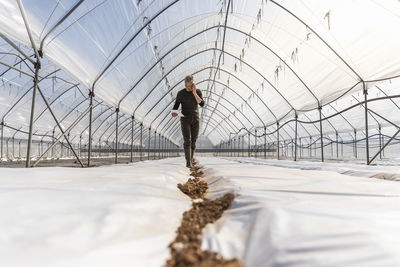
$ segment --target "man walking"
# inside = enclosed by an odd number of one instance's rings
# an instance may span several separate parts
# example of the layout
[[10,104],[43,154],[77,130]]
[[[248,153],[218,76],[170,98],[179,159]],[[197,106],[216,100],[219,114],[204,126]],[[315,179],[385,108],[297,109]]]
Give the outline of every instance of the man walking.
[[[200,89],[196,89],[193,79],[193,75],[189,75],[185,77],[185,89],[180,90],[177,95],[173,110],[177,110],[180,104],[182,104],[182,113],[184,116],[180,118],[182,134],[184,139],[184,147],[186,163],[186,167],[192,167],[193,156],[196,146],[196,141],[198,136],[199,128],[199,123],[198,104],[202,107],[204,106],[204,102],[202,98],[202,94]],[[179,114],[173,112],[171,116],[175,117]]]

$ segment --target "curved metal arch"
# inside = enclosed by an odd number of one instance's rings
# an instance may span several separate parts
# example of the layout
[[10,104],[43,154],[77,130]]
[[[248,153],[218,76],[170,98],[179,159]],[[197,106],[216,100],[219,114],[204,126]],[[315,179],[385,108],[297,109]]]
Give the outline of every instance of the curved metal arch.
[[[129,137],[131,137],[132,132],[131,129],[126,129],[128,130],[124,132],[126,133],[122,133],[122,129],[121,132],[121,140],[126,139]],[[138,128],[133,130],[133,134],[134,140],[136,140],[135,135],[140,133],[140,127],[135,127]],[[126,135],[128,136],[125,136]]]
[[[261,122],[263,126],[264,125],[265,126],[264,122],[263,121],[259,116],[257,112],[254,111],[254,110],[248,102],[239,94],[234,90],[228,86],[224,83],[219,81],[214,81],[216,83],[220,84],[224,86],[229,89],[242,99],[244,103],[248,104],[247,105],[253,112]],[[199,84],[203,82],[209,81],[213,81],[213,80],[209,79],[206,79],[196,83]]]
[[280,8],[285,11],[301,23],[313,32],[329,49],[346,65],[360,80],[361,81],[363,81],[362,77],[340,56],[321,36],[311,27],[288,9],[284,7],[280,4],[273,0],[270,0],[270,1]]
[[[173,124],[175,122],[172,122],[166,129],[164,132],[164,133],[166,136],[169,128],[170,130],[170,128]],[[224,131],[229,132],[229,130],[228,129],[221,126],[221,127]],[[168,125],[169,121],[170,122],[172,118],[172,115],[170,119],[167,123],[167,124],[165,124],[163,128],[164,129],[166,125]],[[223,120],[224,120],[224,117],[218,114],[219,117]],[[233,127],[226,122],[226,124],[230,126],[230,128],[234,129],[234,127]],[[178,125],[179,125],[179,123],[175,124]],[[217,123],[217,124],[218,125],[220,122]],[[229,121],[229,122],[233,123],[230,121]]]
[[[241,98],[245,104],[247,104],[253,112],[258,118],[262,123],[264,126],[264,123],[257,113],[254,110],[248,102],[239,94],[234,90],[222,82],[218,81],[215,81],[218,83],[224,86],[233,92]],[[211,81],[211,79],[204,79],[197,83],[198,84],[203,83],[201,82]],[[210,92],[212,91],[205,90],[201,90],[206,92]],[[239,110],[240,113],[245,117],[243,113]],[[215,94],[219,96],[219,94],[216,94],[215,92]],[[237,117],[235,118],[239,120]],[[168,114],[164,117],[165,118]],[[167,105],[166,109],[168,107]],[[232,103],[231,104],[234,106]],[[162,128],[161,131],[163,130]]]
[[[27,57],[24,59],[19,55],[14,53],[6,52],[8,53],[2,52],[0,52],[0,54],[2,54],[11,55],[19,58],[21,60],[18,62],[14,63],[13,67],[17,66],[17,65],[22,63],[23,62],[29,70],[33,73],[35,71],[24,61],[26,60],[30,61],[31,59]],[[13,68],[9,67],[4,72],[0,74],[0,78],[1,77]],[[0,34],[1,36],[1,32]]]
[[[169,129],[169,133],[170,134],[166,134],[169,138],[170,138],[177,133],[176,132],[179,128],[179,124],[173,125],[173,124],[168,127],[170,128],[172,125],[172,127],[173,128]],[[228,136],[229,136],[229,131],[227,129],[221,128],[225,131],[221,131],[221,129],[219,129],[217,131],[222,138],[222,139],[226,138],[221,134],[224,133]],[[214,120],[212,121],[215,122],[218,126],[218,122],[213,118],[210,118]],[[213,126],[216,128],[218,128],[215,125]],[[207,116],[208,118],[208,115],[204,115]],[[164,132],[166,133],[168,131]]]
[[[161,57],[152,65],[141,77],[128,91],[121,99],[118,104],[118,108],[120,105],[127,95],[129,95],[133,90],[144,78],[156,65],[174,50],[178,47],[184,43],[197,36],[207,31],[220,27],[219,25],[217,26],[211,26],[203,30],[198,32],[182,41],[172,48]],[[261,77],[265,80],[266,80],[269,85],[275,89],[282,98],[294,109],[294,108],[280,92],[276,88],[273,84],[269,82],[269,80],[265,78],[262,74],[258,72]],[[215,50],[222,51],[227,54],[229,54],[227,52],[217,48],[209,49],[211,50]],[[253,38],[252,36],[246,33],[239,31],[240,32],[251,38]],[[196,52],[195,54],[190,56],[186,59],[183,61],[185,61],[190,58],[197,54]],[[247,63],[245,64],[248,65],[248,66],[255,70],[252,66]],[[239,60],[239,59],[231,54],[230,55],[232,56]],[[183,63],[182,61],[181,63],[177,65],[179,65]],[[236,28],[232,28],[230,29],[234,29]],[[243,59],[242,62],[244,62]]]
[[[77,86],[79,84],[75,84],[77,85],[74,85],[67,89],[58,96],[52,101],[49,104],[50,106],[56,101],[63,95]],[[47,105],[44,110],[35,118],[34,122],[36,122],[48,109]]]
[[[127,123],[123,128],[122,125],[128,121],[129,122],[131,122],[131,118],[130,117],[126,117],[124,121],[121,121],[119,124],[119,128],[118,126],[119,130],[117,131],[121,131],[125,129],[126,127],[127,126],[131,124]],[[107,139],[108,140],[111,136],[112,135],[113,135],[116,130],[116,128],[114,128],[113,131],[112,131]],[[123,119],[124,117],[124,115],[120,115],[119,120]]]
[[[100,136],[100,138],[102,138],[110,128],[112,126],[116,123],[115,122],[114,120],[111,124],[110,122],[110,126],[109,124],[108,126]],[[120,115],[120,117],[123,117],[123,115]],[[110,114],[113,115],[114,115],[114,113]]]
[[[107,109],[97,115],[92,121],[92,123],[94,122],[103,115],[109,110],[113,111],[112,110],[112,106],[107,107],[106,105]],[[82,131],[80,135],[82,135],[84,131],[86,131],[89,127],[89,125],[87,125]],[[93,111],[95,107],[97,107],[96,105],[93,109]]]
[[[233,131],[235,128],[238,129],[232,121],[227,117],[223,116],[224,115],[221,111],[217,111],[223,114],[222,115],[218,113],[218,115],[222,120],[222,121],[218,123],[220,123],[225,120],[228,120],[232,125],[231,125],[225,121],[226,124],[229,125],[229,126]],[[208,109],[208,107],[204,106],[203,109],[206,108],[204,109]],[[232,127],[233,124],[234,127]]]
[[[179,0],[175,0],[165,7],[151,18],[147,20],[147,22],[139,29],[138,29],[132,37],[116,55],[109,63],[101,72],[96,78],[93,83],[92,86],[92,91],[94,91],[94,87],[95,85],[108,69],[123,52],[138,35],[155,19],[176,3],[180,1]],[[118,103],[118,107],[120,106]]]
[[[25,93],[21,95],[21,96],[12,106],[2,117],[1,121],[4,121],[4,119],[19,102],[32,90],[34,86],[31,86]],[[44,79],[53,74],[59,71],[61,69],[57,69],[59,70],[56,70],[52,72],[41,78],[38,82],[39,83]]]
[[[169,136],[170,138],[176,134],[177,130],[179,130],[179,127],[175,127],[175,128],[171,133]],[[216,132],[221,136],[222,140],[226,138],[225,137],[223,134],[223,133],[226,134],[228,134],[219,130]],[[214,127],[215,127],[215,125],[212,121],[211,125]],[[182,138],[181,136],[179,140],[183,139]]]
[[[254,124],[247,118],[243,112],[230,101],[221,95],[215,93],[208,90],[203,90],[201,91],[208,92],[209,92],[219,97],[227,102],[232,106],[233,106],[235,110],[239,112],[250,124],[251,125],[254,127]],[[246,127],[240,119],[239,121],[239,117],[238,119],[235,114],[224,105],[221,103],[220,103],[227,111],[233,115],[236,119],[237,120],[244,126],[242,127]],[[210,97],[212,96],[208,96],[205,98],[210,98],[212,101],[217,102],[215,99],[211,98]]]
[[[172,117],[166,122],[168,123],[165,123],[163,127],[160,131],[161,133],[164,129],[169,123],[172,119]],[[168,117],[169,113],[166,113],[166,114],[163,119],[162,121],[164,121],[167,115]],[[242,123],[244,127],[245,127],[243,123],[237,118],[236,119]],[[168,109],[168,106],[163,110],[164,112],[167,107]],[[157,130],[160,125],[161,127],[161,124],[156,128]],[[229,121],[232,123],[230,120]],[[167,129],[169,128],[168,126]],[[226,130],[228,129],[223,129]]]
[[[250,120],[244,115],[244,113],[232,103],[224,97],[221,98],[223,99],[230,104],[240,113],[241,113],[244,118],[253,126],[254,126]],[[157,118],[163,113],[164,113],[167,108],[171,106],[170,105],[175,101],[174,98],[171,102],[166,105],[166,106],[153,120],[150,125],[152,125]],[[206,90],[202,90],[202,92],[209,92],[215,94],[215,95],[220,96],[220,95],[214,92],[213,92]],[[233,114],[224,104],[223,106],[224,108],[228,110],[231,114]],[[241,120],[240,120],[235,116],[236,119],[245,127]],[[169,113],[167,113],[164,117],[162,121],[164,120]],[[214,98],[213,100],[215,101]]]
[[[113,112],[111,112],[110,115],[109,115],[99,124],[97,128],[93,131],[92,135],[93,137],[95,133],[103,124],[104,123],[115,113]],[[112,122],[111,124],[113,124]]]
[[[278,120],[276,116],[272,111],[266,104],[259,95],[254,92],[248,84],[243,81],[236,75],[224,69],[218,69],[221,71],[225,72],[239,81],[249,89],[253,94],[257,96],[257,97],[274,117],[277,122]],[[182,80],[178,82],[169,90],[164,94],[161,98],[157,99],[156,103],[146,114],[143,118],[144,121],[144,119],[164,97],[168,95],[177,85],[184,81],[184,79],[182,79]],[[208,69],[215,69],[217,68],[213,66],[209,66],[204,68],[203,68],[191,74],[193,74],[194,75]],[[162,79],[163,80],[166,76],[165,74]],[[174,69],[179,66],[178,65],[174,67]],[[150,125],[155,121],[153,120],[151,124]],[[159,84],[157,82],[157,84],[155,87]],[[159,114],[156,118],[158,118]]]
[[[60,121],[61,124],[73,111],[74,111],[81,105],[86,101],[89,99],[83,99],[82,101],[78,103],[75,107],[68,112],[67,113]],[[57,126],[56,124],[53,128],[53,133],[57,127]]]

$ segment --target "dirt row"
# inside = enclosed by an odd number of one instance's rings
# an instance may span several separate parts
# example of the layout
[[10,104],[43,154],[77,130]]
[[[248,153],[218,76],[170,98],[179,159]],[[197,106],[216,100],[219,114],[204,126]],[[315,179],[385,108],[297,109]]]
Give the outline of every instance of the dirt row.
[[201,242],[202,230],[208,223],[212,223],[219,219],[225,210],[229,208],[234,199],[234,195],[230,193],[224,195],[224,196],[214,200],[210,200],[205,197],[208,187],[207,183],[201,179],[203,173],[196,161],[191,170],[191,176],[185,184],[178,184],[178,188],[192,199],[192,208],[183,213],[181,224],[177,230],[177,235],[175,239],[169,246],[171,254],[171,258],[167,262],[166,267],[244,267],[243,263],[236,259],[232,259],[226,260],[216,253],[207,251],[201,250]]

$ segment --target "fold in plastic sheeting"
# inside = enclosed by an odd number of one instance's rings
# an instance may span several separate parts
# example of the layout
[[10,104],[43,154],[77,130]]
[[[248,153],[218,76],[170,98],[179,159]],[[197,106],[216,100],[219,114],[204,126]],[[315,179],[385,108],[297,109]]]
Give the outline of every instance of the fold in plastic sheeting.
[[378,179],[343,175],[334,171],[333,163],[329,171],[307,170],[292,169],[263,165],[261,160],[253,162],[250,158],[243,163],[226,159],[198,158],[199,164],[205,166],[205,176],[210,187],[207,197],[213,198],[228,192],[235,192],[235,199],[232,205],[216,223],[206,227],[203,232],[202,248],[217,251],[226,258],[237,257],[243,261],[247,267],[282,266],[398,266],[400,262],[400,229],[398,225],[400,218],[400,183]]

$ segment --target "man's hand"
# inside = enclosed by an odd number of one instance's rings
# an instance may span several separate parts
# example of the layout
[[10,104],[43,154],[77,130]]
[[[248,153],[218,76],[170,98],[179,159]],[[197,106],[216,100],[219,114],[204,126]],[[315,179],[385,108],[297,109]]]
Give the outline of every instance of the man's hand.
[[176,113],[172,113],[172,117],[175,117],[179,115]]
[[191,88],[192,93],[195,94],[196,94],[196,87],[194,83],[192,83]]

